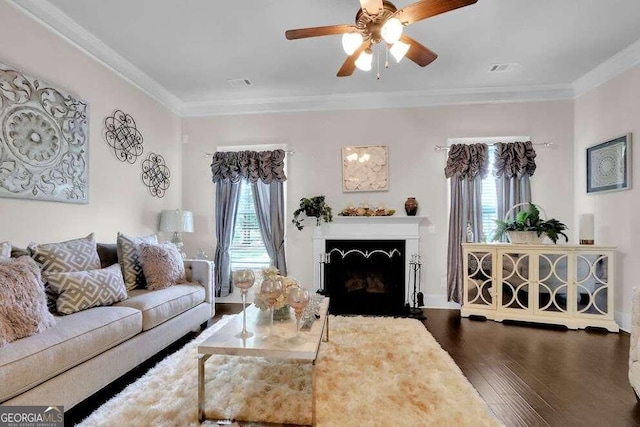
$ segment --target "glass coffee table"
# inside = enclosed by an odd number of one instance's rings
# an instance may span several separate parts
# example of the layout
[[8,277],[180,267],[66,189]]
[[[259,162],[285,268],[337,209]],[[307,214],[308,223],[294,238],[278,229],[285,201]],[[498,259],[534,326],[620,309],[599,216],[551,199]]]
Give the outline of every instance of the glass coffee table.
[[247,329],[253,332],[253,336],[245,339],[236,337],[236,334],[242,330],[243,314],[238,314],[218,331],[208,338],[198,346],[198,419],[201,424],[207,419],[205,413],[205,362],[213,355],[248,356],[307,362],[312,364],[312,425],[316,424],[316,369],[315,365],[321,340],[328,341],[329,337],[328,311],[329,303],[329,298],[323,298],[319,307],[319,318],[313,322],[310,329],[301,331],[306,340],[299,344],[293,344],[288,340],[296,335],[295,326],[295,319],[292,315],[292,321],[274,322],[272,334],[280,339],[263,339],[269,332],[269,321],[260,321],[260,310],[253,304],[246,308],[246,315]]

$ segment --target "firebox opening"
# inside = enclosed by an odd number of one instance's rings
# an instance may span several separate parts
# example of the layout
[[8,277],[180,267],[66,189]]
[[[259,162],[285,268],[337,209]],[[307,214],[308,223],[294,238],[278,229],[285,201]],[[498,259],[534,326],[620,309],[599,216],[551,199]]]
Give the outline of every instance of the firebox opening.
[[325,266],[325,289],[331,298],[329,311],[333,314],[354,314],[393,315],[402,314],[404,307],[405,271],[405,240],[326,240],[326,252],[329,256],[329,262]]

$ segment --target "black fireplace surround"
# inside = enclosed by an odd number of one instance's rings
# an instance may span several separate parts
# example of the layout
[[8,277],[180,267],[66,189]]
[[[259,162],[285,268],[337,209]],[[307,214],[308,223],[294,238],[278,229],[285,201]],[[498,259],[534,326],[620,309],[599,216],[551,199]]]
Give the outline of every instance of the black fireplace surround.
[[329,260],[324,266],[324,291],[330,298],[330,313],[335,314],[394,315],[401,315],[404,309],[405,295],[405,240],[326,240],[325,250]]

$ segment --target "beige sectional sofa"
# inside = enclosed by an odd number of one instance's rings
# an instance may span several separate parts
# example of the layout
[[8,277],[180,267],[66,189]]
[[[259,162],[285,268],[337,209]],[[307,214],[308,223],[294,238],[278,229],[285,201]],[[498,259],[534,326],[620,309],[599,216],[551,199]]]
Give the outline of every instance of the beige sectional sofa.
[[[187,260],[185,264],[188,282],[158,290],[135,289],[128,292],[129,298],[110,306],[96,307],[63,316],[56,316],[56,324],[42,332],[10,343],[0,348],[0,405],[63,405],[66,411],[90,396],[191,331],[197,330],[215,315],[213,284],[213,264],[207,261]],[[103,266],[113,264],[117,259],[114,252],[103,250],[100,255]]]

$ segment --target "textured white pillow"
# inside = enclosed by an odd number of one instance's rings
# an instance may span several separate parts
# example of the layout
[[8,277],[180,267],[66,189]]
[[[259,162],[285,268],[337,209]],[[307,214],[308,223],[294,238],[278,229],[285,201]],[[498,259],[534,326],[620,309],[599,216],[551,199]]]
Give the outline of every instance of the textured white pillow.
[[117,249],[118,261],[121,267],[123,276],[127,291],[137,288],[144,288],[146,284],[145,278],[139,258],[138,247],[139,243],[158,243],[157,236],[154,234],[138,237],[129,236],[122,233],[118,233],[117,238]]
[[12,246],[10,242],[6,241],[0,243],[0,258],[10,258]]
[[166,288],[172,285],[186,282],[186,276],[183,258],[173,243],[166,242],[161,244],[140,243],[138,247],[139,249],[140,259],[147,284],[147,289],[154,290]]
[[48,282],[51,289],[57,294],[56,305],[58,313],[69,314],[92,307],[110,305],[128,298],[120,267],[117,263],[107,268],[78,272],[45,273],[44,276]]

